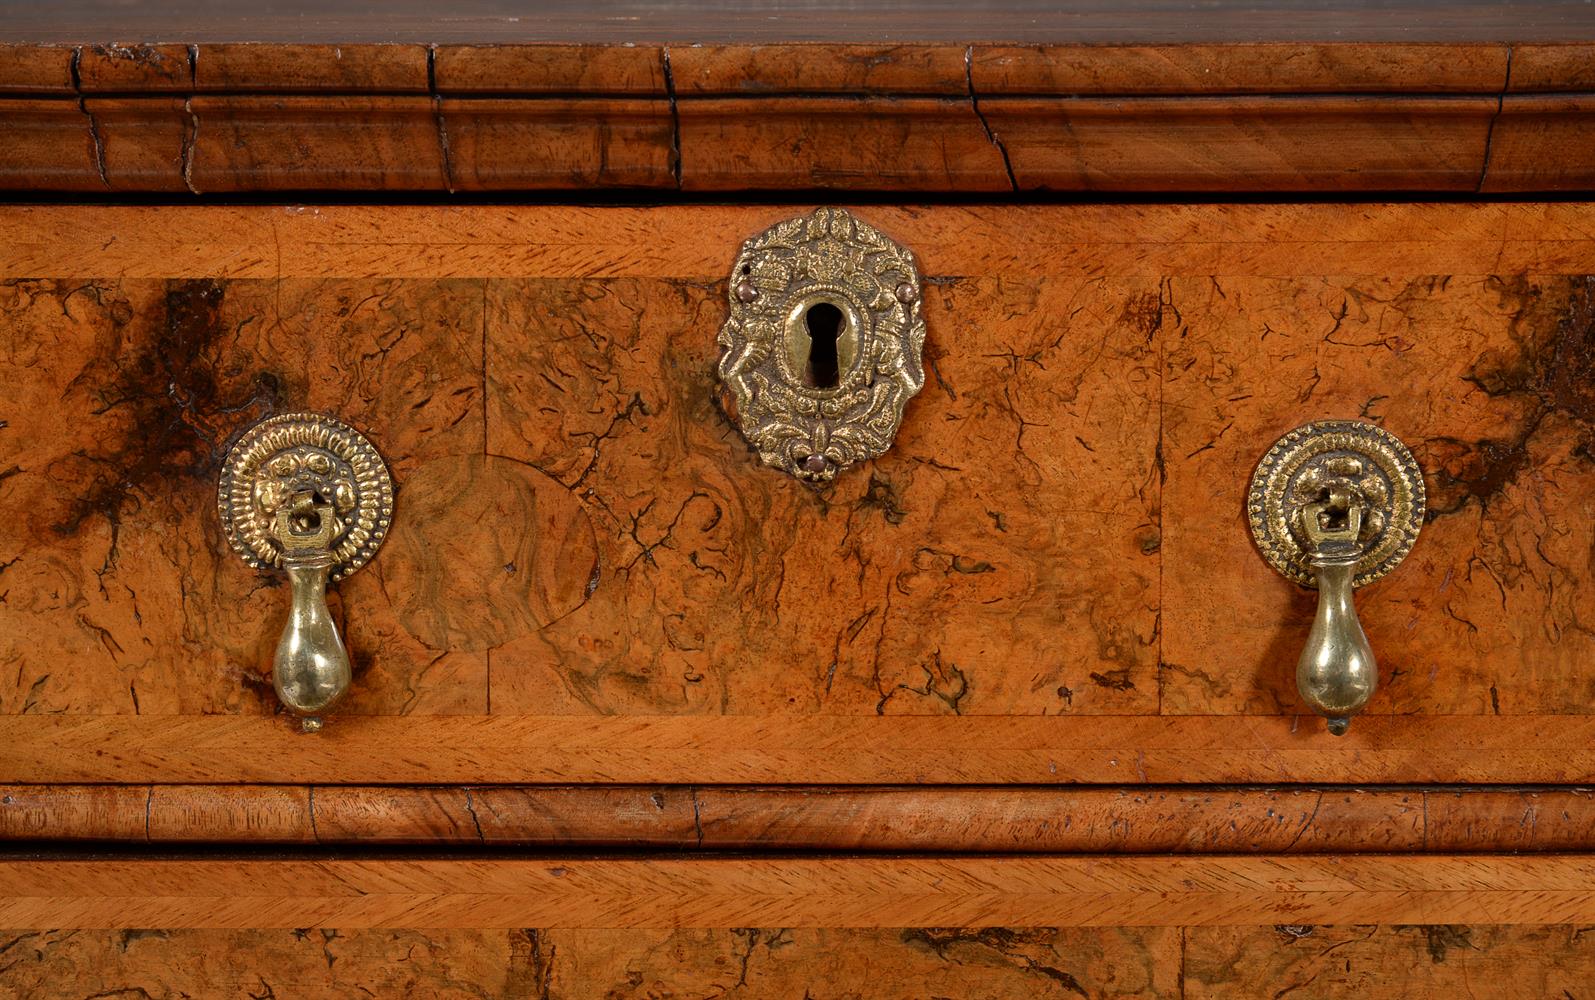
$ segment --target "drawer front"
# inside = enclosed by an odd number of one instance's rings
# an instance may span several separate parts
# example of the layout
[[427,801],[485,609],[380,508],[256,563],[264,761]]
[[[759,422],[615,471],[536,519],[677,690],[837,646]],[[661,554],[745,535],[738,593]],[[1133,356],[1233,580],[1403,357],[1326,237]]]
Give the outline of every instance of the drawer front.
[[[855,213],[913,251],[925,276],[926,378],[887,453],[816,489],[759,464],[718,401],[716,334],[727,312],[727,274],[741,241],[795,212],[783,207],[8,207],[0,210],[0,333],[5,384],[0,583],[0,780],[78,782],[836,782],[1579,781],[1592,773],[1592,607],[1595,210],[1579,204],[861,207]],[[385,548],[332,596],[356,670],[350,696],[319,736],[300,735],[279,712],[268,674],[287,599],[279,578],[249,569],[229,551],[216,515],[215,482],[229,441],[259,417],[298,409],[329,413],[362,429],[385,455],[397,486],[397,514]],[[1296,694],[1293,666],[1314,612],[1313,594],[1279,577],[1254,549],[1243,508],[1252,467],[1282,432],[1323,417],[1373,420],[1407,442],[1425,473],[1430,514],[1408,561],[1356,599],[1381,667],[1379,692],[1345,739],[1330,739]]]
[[[1236,997],[1286,992],[1325,998],[1359,987],[1378,997],[1448,997],[1510,978],[1520,996],[1554,996],[1588,981],[1592,964],[1588,859],[1010,859],[897,859],[453,861],[145,861],[0,862],[0,926],[62,928],[16,935],[0,979],[22,996],[52,996],[67,982],[110,994],[236,996],[341,995],[594,998],[739,995],[765,997]],[[1337,919],[1385,926],[1316,924]]]

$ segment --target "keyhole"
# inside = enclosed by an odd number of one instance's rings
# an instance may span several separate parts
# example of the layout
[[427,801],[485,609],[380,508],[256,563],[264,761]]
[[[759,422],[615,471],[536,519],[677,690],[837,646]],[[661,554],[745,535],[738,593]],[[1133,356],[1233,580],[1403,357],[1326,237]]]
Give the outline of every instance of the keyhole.
[[804,320],[810,341],[807,360],[803,375],[803,381],[806,387],[824,389],[835,388],[839,383],[838,340],[845,320],[843,312],[835,306],[824,302],[817,302],[806,310]]

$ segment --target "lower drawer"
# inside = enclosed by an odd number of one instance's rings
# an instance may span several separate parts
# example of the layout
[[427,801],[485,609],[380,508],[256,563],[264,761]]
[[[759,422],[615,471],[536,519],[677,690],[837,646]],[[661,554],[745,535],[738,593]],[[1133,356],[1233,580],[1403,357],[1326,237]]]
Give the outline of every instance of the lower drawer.
[[[654,1000],[707,997],[919,1000],[933,996],[980,1000],[1289,997],[1305,1000],[1355,995],[1373,1000],[1450,1000],[1459,996],[1577,997],[1595,974],[1595,946],[1583,925],[1290,925],[1267,926],[1123,928],[981,928],[543,930],[320,930],[60,931],[29,934],[7,951],[5,996],[52,998],[63,983],[110,997],[286,998],[307,996],[432,998],[443,1000],[538,998],[565,1000]],[[1508,984],[1510,993],[1480,992],[1479,984]]]
[[1515,996],[1580,996],[1595,971],[1595,893],[1595,857],[1291,858],[907,858],[430,860],[0,860],[0,926],[16,930],[0,946],[0,989],[10,996],[288,997],[312,994],[435,997],[654,998],[700,996],[921,998],[1337,996],[1352,988],[1372,997],[1454,997],[1476,982],[1514,983]]

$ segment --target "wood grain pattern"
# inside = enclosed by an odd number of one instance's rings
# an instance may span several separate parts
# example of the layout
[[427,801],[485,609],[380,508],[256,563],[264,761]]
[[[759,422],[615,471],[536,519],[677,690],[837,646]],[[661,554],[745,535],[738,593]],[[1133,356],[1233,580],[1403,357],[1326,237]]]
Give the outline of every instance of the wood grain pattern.
[[20,956],[0,981],[26,997],[44,994],[66,977],[88,989],[145,991],[155,996],[245,997],[358,994],[367,989],[388,997],[487,998],[549,997],[564,1000],[615,1000],[667,996],[854,997],[867,969],[872,999],[912,1000],[938,994],[1004,1000],[1168,996],[1177,986],[1180,932],[1161,928],[1106,930],[1061,928],[966,931],[937,928],[818,930],[770,927],[703,930],[362,930],[45,932],[25,936],[15,944]]
[[[1199,853],[1224,851],[1267,853],[1384,852],[1425,848],[1424,792],[1368,792],[1342,789],[1221,791],[1080,789],[840,789],[819,791],[703,788],[694,793],[704,847],[735,849],[810,847],[844,851],[1019,852]],[[1480,837],[1471,845],[1482,850],[1487,841]]]
[[1595,70],[1590,61],[1595,52],[1595,47],[1586,41],[1545,44],[1520,44],[1512,47],[1512,70],[1507,88],[1508,92],[1519,93],[1570,91],[1589,91],[1595,88]]
[[83,101],[83,111],[90,119],[106,187],[114,191],[157,191],[186,193],[190,192],[192,145],[197,133],[197,120],[190,110],[186,97],[159,98],[90,98]]
[[76,72],[78,85],[83,92],[181,92],[190,89],[195,75],[191,48],[180,42],[165,41],[155,44],[127,44],[109,43],[80,46],[77,52]]
[[901,857],[477,860],[174,860],[76,859],[0,861],[0,928],[178,928],[713,928],[761,926],[800,928],[953,927],[1254,926],[1260,923],[1581,923],[1595,918],[1594,863],[1589,856],[1250,856],[990,858]]
[[[617,45],[597,43],[429,44],[179,43],[3,46],[16,57],[0,84],[0,121],[25,118],[37,94],[116,94],[119,102],[165,96],[182,101],[196,142],[183,142],[182,181],[170,170],[129,172],[116,181],[117,190],[178,192],[563,190],[585,187],[709,190],[1034,191],[1475,191],[1588,189],[1584,172],[1551,168],[1582,117],[1577,102],[1504,107],[1501,99],[1580,89],[1579,46],[1526,45],[1517,81],[1509,80],[1510,44],[1195,43],[1162,45],[919,43]],[[93,189],[94,171],[71,176],[19,162],[7,186],[40,190]],[[1489,140],[1498,117],[1509,124],[1509,141],[1500,158]]]
[[6,141],[0,144],[0,190],[102,192],[108,188],[90,120],[76,100],[28,98],[4,101],[0,106],[0,126],[4,129]]
[[10,785],[0,792],[0,837],[10,840],[70,841],[74,840],[135,841],[147,838],[151,789],[145,786],[105,784],[72,786]]
[[217,842],[260,840],[273,843],[312,843],[317,839],[311,810],[312,794],[309,788],[288,786],[192,786],[160,787],[151,787],[145,818],[147,838],[154,843]]
[[[1347,736],[1336,740],[1304,716],[940,716],[494,715],[367,715],[358,707],[308,739],[286,717],[28,714],[0,716],[0,782],[49,783],[142,782],[212,783],[301,781],[318,784],[513,783],[891,784],[1528,783],[1588,785],[1595,777],[1595,718],[1588,716],[1367,716]],[[476,695],[465,681],[451,681],[466,691],[425,691],[437,701]],[[378,679],[378,690],[352,695],[367,705],[395,695]]]
[[[750,235],[813,206],[723,205],[636,208],[589,206],[190,206],[179,212],[148,206],[8,205],[0,213],[0,277],[277,278],[661,278],[700,284],[723,281],[736,248]],[[1595,272],[1595,235],[1590,204],[1581,202],[1392,203],[978,205],[974,206],[867,205],[853,210],[914,251],[923,273],[934,278],[975,277],[1035,283],[1058,277],[1176,278],[1320,276],[1400,278],[1451,275],[1581,276]]]
[[611,187],[675,188],[676,182],[672,162],[673,129],[670,102],[663,100],[489,100],[448,98],[438,103],[447,146],[449,184],[452,190],[477,191]]
[[[488,450],[534,466],[585,500],[596,521],[604,576],[588,601],[566,620],[495,652],[495,713],[568,711],[754,714],[761,712],[919,714],[1155,711],[1153,403],[1138,373],[1153,364],[1143,331],[1098,302],[1121,293],[1067,283],[1021,291],[989,282],[959,282],[937,290],[932,316],[1009,315],[1025,342],[984,341],[969,327],[962,348],[935,356],[941,392],[926,392],[890,454],[824,493],[789,489],[784,477],[752,473],[745,449],[713,400],[714,341],[681,333],[715,328],[721,307],[708,289],[620,280],[602,283],[494,282],[489,284]],[[1099,310],[1108,325],[1090,340],[1056,342],[1035,319],[1072,307]],[[1015,422],[1018,405],[1051,412],[1078,407],[1102,415],[1095,427]],[[1049,375],[1004,359],[1003,349],[1044,354]],[[1068,475],[1044,455],[1080,456]],[[535,324],[547,332],[535,340],[514,334]],[[992,627],[998,607],[1012,609],[1007,625]],[[923,434],[933,428],[957,428],[950,437]],[[964,478],[979,465],[978,486]]]
[[1095,1000],[1156,996],[1219,997],[1271,995],[1282,989],[1299,998],[1339,997],[1351,990],[1377,999],[1445,1000],[1509,985],[1514,996],[1577,996],[1595,958],[1588,929],[1577,925],[1520,926],[1419,924],[1388,926],[1284,925],[1228,928],[949,928],[593,930],[191,930],[45,931],[20,936],[2,984],[23,997],[49,997],[64,978],[91,990],[233,998],[378,992],[384,996],[473,1000],[546,996],[566,1000],[611,1000],[662,996],[853,997],[867,977],[870,997],[897,1000],[943,995],[1001,1000],[1086,997]]
[[1582,850],[1576,844],[1595,828],[1595,799],[1586,791],[1550,791],[1486,790],[1476,796],[1459,794],[1453,791],[1437,791],[1425,796],[1427,836],[1437,843],[1488,842],[1516,850]]
[[202,192],[336,190],[442,190],[447,184],[433,101],[422,97],[199,96],[194,97],[189,105],[198,120],[189,175],[195,189]]
[[[6,592],[0,643],[20,669],[0,692],[6,712],[62,714],[63,759],[137,733],[128,778],[88,755],[47,764],[25,738],[9,752],[15,780],[232,780],[265,772],[244,753],[250,729],[192,715],[271,713],[263,672],[281,613],[280,590],[231,561],[209,516],[216,458],[228,436],[266,411],[327,408],[368,431],[393,463],[403,512],[410,477],[423,489],[410,539],[340,588],[347,637],[358,664],[350,715],[493,713],[505,762],[456,747],[448,719],[427,722],[438,765],[326,757],[316,741],[281,742],[299,781],[1588,781],[1581,715],[1588,713],[1591,601],[1590,337],[1595,324],[1589,205],[1119,206],[864,208],[861,214],[919,251],[927,277],[929,388],[913,402],[893,450],[819,494],[757,467],[712,398],[726,254],[790,208],[214,208],[172,219],[155,209],[7,208],[0,272],[23,276],[5,286],[10,455],[0,490],[26,514],[0,530]],[[1328,743],[1302,718],[1288,669],[1313,609],[1252,552],[1239,501],[1254,461],[1282,431],[1311,418],[1360,415],[1383,422],[1412,445],[1428,475],[1432,520],[1403,570],[1359,597],[1385,672],[1366,742]],[[560,716],[640,720],[625,736],[632,760],[569,739]],[[956,722],[918,731],[866,722],[891,715],[968,716],[990,757],[961,749]],[[436,521],[475,559],[445,583],[422,527]],[[1069,729],[1042,715],[1142,717],[1150,727]],[[490,533],[509,510],[542,525],[531,548]],[[1424,757],[1447,727],[1491,751]],[[479,600],[500,585],[541,595],[513,613]],[[1260,716],[1257,747],[1226,742],[1235,715]],[[382,730],[361,722],[341,736],[370,755]],[[167,722],[92,722],[97,712],[173,717]],[[678,739],[727,754],[696,761]],[[121,277],[130,266],[169,272],[166,279]],[[867,744],[902,754],[873,762]],[[214,725],[200,748],[181,739]]]
[[66,46],[32,45],[8,45],[3,48],[5,58],[0,58],[0,95],[69,95],[75,92],[72,76],[72,64],[76,56],[75,48]]
[[675,92],[683,98],[700,94],[819,93],[965,96],[968,92],[967,47],[954,45],[696,45],[669,48]]
[[444,843],[452,841],[479,839],[479,815],[475,812],[472,789],[447,788],[399,789],[334,787],[317,788],[309,797],[316,840],[328,843]]
[[[1523,49],[1506,45],[1245,43],[1241,44],[973,46],[970,50],[970,86],[981,97],[1003,94],[1102,95],[1242,93],[1499,93],[1506,84],[1508,57],[1512,52],[1514,81],[1518,78]],[[1561,71],[1547,65],[1543,75],[1554,79]],[[1532,58],[1539,65],[1539,51]]]
[[[23,503],[30,531],[57,541],[7,570],[6,660],[29,665],[8,711],[271,711],[276,700],[258,666],[268,663],[283,611],[281,585],[238,564],[217,532],[211,476],[230,434],[288,397],[309,408],[337,412],[376,437],[400,481],[424,461],[481,452],[480,381],[481,349],[480,287],[450,282],[421,291],[385,283],[317,282],[224,287],[210,282],[142,283],[50,282],[13,283],[5,295],[10,365],[33,372],[12,399],[27,408],[7,411],[11,463],[33,469],[75,470],[78,487],[58,491],[47,476],[19,473],[4,479],[7,501]],[[350,616],[345,633],[359,661],[352,711],[483,711],[487,705],[485,656],[465,650],[429,650],[388,612]],[[383,592],[374,570],[341,592],[346,600]],[[52,644],[22,625],[37,616],[62,627]],[[149,378],[172,389],[144,396],[130,387]],[[161,640],[143,632],[160,621]],[[402,426],[382,424],[403,412]],[[65,351],[79,360],[59,365]]]
[[996,97],[979,102],[981,115],[1004,152],[1017,190],[1214,191],[1378,191],[1401,190],[1475,191],[1482,180],[1489,129],[1499,107],[1497,98],[1437,98],[1293,97],[1272,96],[1260,98],[1138,98],[1059,101]]
[[1522,191],[1572,191],[1588,189],[1595,180],[1595,100],[1588,94],[1560,95],[1509,95],[1504,98],[1492,141],[1489,167],[1480,189],[1485,193],[1502,193]]
[[195,46],[194,91],[274,92],[279,91],[378,91],[394,93],[427,93],[429,88],[427,47],[420,45],[340,45],[336,44],[226,43]]
[[546,44],[538,45],[437,45],[433,56],[436,90],[442,94],[483,94],[490,93],[531,94],[640,95],[663,97],[668,93],[664,62],[665,48],[653,46],[584,44]]
[[602,786],[11,785],[0,788],[0,839],[38,842],[72,841],[373,844],[449,846],[521,845],[562,848],[623,845],[710,850],[906,851],[952,853],[1453,853],[1461,851],[1586,851],[1595,846],[1595,797],[1588,788],[1503,789],[1499,788],[1081,788]]
[[1281,994],[1296,998],[1338,997],[1353,993],[1373,997],[1453,997],[1467,994],[1530,997],[1578,997],[1588,986],[1595,949],[1586,926],[1516,927],[1418,923],[1399,926],[1284,926],[1272,928],[1193,928],[1185,933],[1184,995],[1190,999]]
[[927,851],[945,853],[1182,853],[1453,852],[1459,850],[1577,850],[1590,847],[1590,794],[1583,790],[1535,791],[1308,788],[1149,789],[1037,788],[746,788],[675,786],[397,786],[13,785],[0,789],[0,839],[42,842],[84,841],[167,842],[198,839],[219,843],[415,844],[446,847],[519,844],[545,847],[640,846],[711,850]]
[[678,104],[682,189],[708,191],[780,189],[974,191],[1000,191],[1012,189],[1002,157],[970,102],[907,97],[874,100],[846,97],[785,97],[762,100],[756,109],[726,98],[707,98]]
[[[580,504],[546,477],[533,474],[521,464],[495,456],[465,455],[425,464],[407,481],[407,518],[395,524],[378,581],[390,592],[396,617],[405,630],[431,649],[476,651],[494,648],[554,623],[578,609],[588,599],[591,582],[600,574],[599,554],[588,515]],[[505,525],[526,525],[522,531],[507,531]]]

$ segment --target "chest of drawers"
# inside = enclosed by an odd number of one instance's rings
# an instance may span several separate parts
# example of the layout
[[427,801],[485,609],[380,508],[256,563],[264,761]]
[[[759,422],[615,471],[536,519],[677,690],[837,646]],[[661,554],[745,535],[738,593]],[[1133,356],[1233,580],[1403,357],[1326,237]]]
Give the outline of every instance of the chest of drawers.
[[[428,11],[160,15],[82,4],[0,28],[0,385],[0,924],[0,995],[658,997],[1396,996],[1583,995],[1593,968],[1595,653],[1595,207],[1578,200],[1589,185],[1589,17],[1556,5],[1434,14],[1221,9],[1176,30],[1162,10],[808,11],[689,7]],[[1318,597],[1274,570],[1254,536],[1253,472],[1282,435],[1324,419],[1379,427],[1408,448],[1418,476],[1411,553],[1354,601],[1378,674],[1345,736],[1331,735],[1296,679]],[[352,496],[306,499],[383,537],[364,568],[331,585],[327,620],[352,668],[335,705],[299,711],[273,670],[291,587],[237,558],[228,531],[264,487],[217,491],[251,426],[295,413],[344,422],[379,452],[391,493],[350,459]],[[826,362],[812,304],[840,308]],[[290,494],[309,474],[318,438],[279,479]],[[1326,465],[1370,496],[1372,467]],[[866,406],[824,408],[858,376]]]

